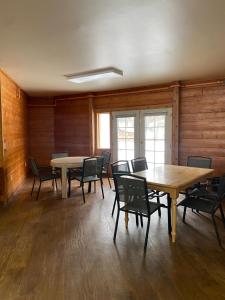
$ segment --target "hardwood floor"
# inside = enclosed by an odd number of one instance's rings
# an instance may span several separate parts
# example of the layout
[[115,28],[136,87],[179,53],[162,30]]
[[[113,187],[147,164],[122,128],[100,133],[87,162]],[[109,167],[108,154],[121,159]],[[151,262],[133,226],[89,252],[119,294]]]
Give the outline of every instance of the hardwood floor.
[[[188,210],[187,215],[187,224],[182,224],[182,207],[178,210],[177,240],[176,244],[172,244],[167,233],[167,212],[163,209],[161,220],[156,213],[152,218],[147,252],[144,257],[143,251],[146,221],[143,229],[136,227],[134,216],[130,216],[128,233],[124,225],[124,217],[121,213],[116,244],[112,242],[115,220],[111,215],[111,210],[115,194],[108,188],[108,183],[104,181],[105,199],[101,199],[101,191],[97,185],[97,193],[92,193],[86,196],[86,204],[83,204],[81,189],[74,188],[70,199],[64,200],[60,199],[60,192],[52,192],[51,184],[44,184],[38,202],[34,201],[30,196],[31,181],[28,181],[16,196],[14,201],[7,207],[0,207],[0,300],[17,299],[39,299],[43,300],[72,299],[119,299],[165,299],[169,300],[182,299],[225,299],[225,251],[218,246],[211,220],[205,216],[199,216]],[[225,249],[225,230],[222,223],[218,218],[219,231]]]

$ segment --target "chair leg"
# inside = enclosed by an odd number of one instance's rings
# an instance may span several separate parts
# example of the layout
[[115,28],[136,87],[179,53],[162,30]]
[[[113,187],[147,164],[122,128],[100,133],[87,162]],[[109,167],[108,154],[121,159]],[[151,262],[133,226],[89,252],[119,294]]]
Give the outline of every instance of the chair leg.
[[101,184],[101,188],[102,194],[103,199],[104,199],[104,195],[103,184],[102,177],[100,180]]
[[115,197],[114,202],[112,210],[112,213],[111,213],[113,217],[115,208],[116,202],[116,195]]
[[91,180],[88,184],[88,193],[92,192],[91,191],[91,182],[92,184]]
[[145,242],[144,247],[144,251],[146,251],[148,240],[149,231],[150,223],[150,217],[149,215],[148,219],[146,231]]
[[58,190],[57,181],[56,177],[54,180],[55,181],[56,191]]
[[182,219],[185,224],[185,220],[187,207],[184,206],[183,214],[183,218]]
[[219,207],[221,215],[224,226],[225,228],[225,218],[223,210],[221,203]]
[[171,198],[169,194],[167,194],[167,205],[168,221],[168,232],[170,235],[172,230],[171,221]]
[[141,227],[143,227],[143,217],[144,216],[140,215],[140,219]]
[[[161,209],[159,206],[158,210],[158,214],[160,218],[161,216]],[[160,204],[160,198],[157,196],[157,203]],[[156,193],[158,196],[159,192],[159,191],[156,191]]]
[[68,197],[72,196],[71,195],[71,180],[69,175],[68,184]]
[[136,225],[138,228],[139,225],[138,214],[134,215],[136,216]]
[[84,184],[83,183],[81,184],[83,197],[83,201],[85,204],[85,199],[84,188]]
[[40,181],[38,190],[36,198],[36,202],[38,199],[41,187],[41,183],[43,182]]
[[109,175],[107,174],[108,182],[111,190],[111,184]]
[[212,215],[212,219],[213,223],[217,238],[219,244],[221,247],[221,242],[219,234],[215,220],[213,213]]
[[35,184],[35,180],[36,180],[34,176],[33,180],[33,184],[31,192],[31,196],[33,193],[33,192]]
[[119,218],[120,210],[118,209],[116,221],[115,227],[113,240],[115,241],[116,239],[118,224]]

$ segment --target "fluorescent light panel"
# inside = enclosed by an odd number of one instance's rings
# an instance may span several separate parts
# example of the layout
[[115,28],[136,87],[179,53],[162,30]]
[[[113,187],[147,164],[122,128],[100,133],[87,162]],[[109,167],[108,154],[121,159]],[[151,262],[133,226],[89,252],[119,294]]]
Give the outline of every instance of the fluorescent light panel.
[[121,70],[113,68],[104,68],[106,69],[101,69],[92,71],[75,74],[65,75],[68,81],[74,82],[77,83],[82,83],[96,80],[101,79],[111,78],[115,78],[123,76],[123,72]]

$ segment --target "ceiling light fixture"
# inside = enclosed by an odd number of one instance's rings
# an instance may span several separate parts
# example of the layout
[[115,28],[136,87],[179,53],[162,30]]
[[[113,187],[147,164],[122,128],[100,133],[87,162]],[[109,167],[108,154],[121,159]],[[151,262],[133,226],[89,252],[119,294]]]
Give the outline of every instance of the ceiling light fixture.
[[123,71],[120,70],[115,68],[103,68],[105,69],[100,69],[86,72],[74,74],[66,75],[64,76],[68,79],[66,80],[77,83],[82,83],[96,80],[100,79],[111,78],[115,78],[123,76]]

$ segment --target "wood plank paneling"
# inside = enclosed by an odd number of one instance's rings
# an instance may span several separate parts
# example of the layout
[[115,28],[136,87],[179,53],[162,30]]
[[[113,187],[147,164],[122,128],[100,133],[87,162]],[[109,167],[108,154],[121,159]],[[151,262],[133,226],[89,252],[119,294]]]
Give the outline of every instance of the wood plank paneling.
[[91,106],[89,97],[85,98],[87,99],[61,100],[56,101],[55,114],[55,150],[60,152],[61,151],[68,151],[70,155],[90,155],[91,150],[91,146],[92,140],[90,126],[90,111]]
[[2,124],[2,138],[3,142],[1,146],[3,150],[3,164],[5,180],[5,200],[9,198],[14,193],[24,180],[26,176],[27,168],[28,139],[27,108],[27,97],[23,91],[7,76],[4,73],[0,72],[1,82],[1,102]]
[[182,88],[181,94],[180,117],[180,141],[179,146],[180,164],[186,164],[187,155],[198,155],[209,156],[213,158],[213,165],[216,169],[217,173],[225,173],[225,140],[224,142],[225,134],[225,86],[204,86],[206,87],[193,88],[195,89]]

